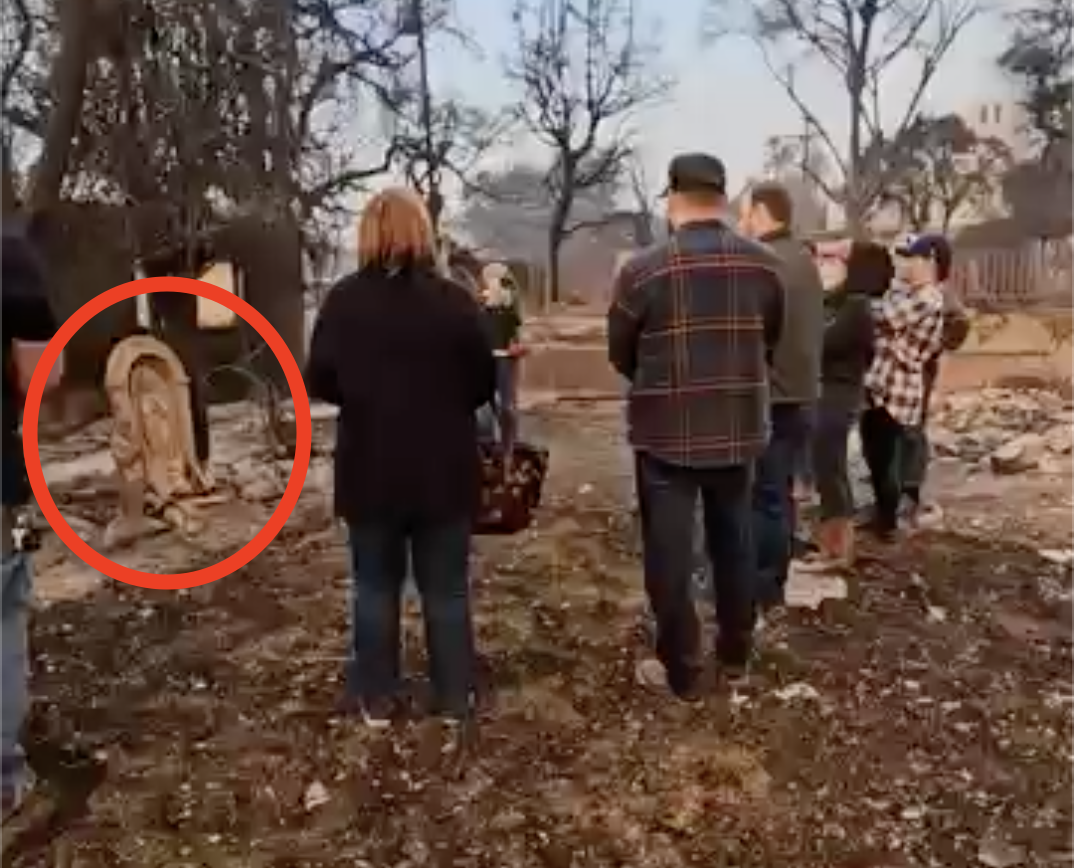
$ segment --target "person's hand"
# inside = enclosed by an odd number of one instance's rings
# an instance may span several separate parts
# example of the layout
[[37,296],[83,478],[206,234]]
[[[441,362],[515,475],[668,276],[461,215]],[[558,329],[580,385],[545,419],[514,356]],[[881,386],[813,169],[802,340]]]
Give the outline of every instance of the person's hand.
[[513,358],[520,358],[528,353],[528,349],[523,345],[517,342],[512,342],[508,348],[509,355]]

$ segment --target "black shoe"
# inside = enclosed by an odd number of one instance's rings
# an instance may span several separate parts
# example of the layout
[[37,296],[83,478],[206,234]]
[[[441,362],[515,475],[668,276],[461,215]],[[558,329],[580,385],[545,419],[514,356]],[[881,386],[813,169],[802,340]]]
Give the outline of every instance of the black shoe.
[[864,530],[873,537],[876,542],[883,544],[890,544],[895,542],[897,538],[897,527],[893,527],[888,523],[874,520],[865,526]]
[[638,662],[635,667],[635,679],[639,686],[652,690],[662,691],[666,689],[679,700],[688,704],[697,704],[703,700],[703,692],[699,677],[692,679],[688,684],[672,686],[666,670],[662,663],[654,658],[647,658]]
[[700,678],[694,678],[689,684],[677,687],[673,687],[669,684],[672,693],[679,701],[689,705],[696,705],[702,703],[704,699],[705,692]]
[[749,677],[749,660],[718,661],[718,676],[721,684],[732,690],[744,688],[748,683]]

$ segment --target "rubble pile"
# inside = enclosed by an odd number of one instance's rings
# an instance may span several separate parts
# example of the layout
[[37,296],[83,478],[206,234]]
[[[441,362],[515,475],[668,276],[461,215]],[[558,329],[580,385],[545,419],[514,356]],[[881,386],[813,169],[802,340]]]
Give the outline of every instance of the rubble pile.
[[1074,404],[1053,392],[1041,390],[1015,390],[988,388],[972,393],[958,393],[947,396],[934,414],[930,427],[930,439],[934,454],[984,466],[999,474],[1013,474],[1032,470],[1059,471],[1059,457],[1070,455],[1074,446]]

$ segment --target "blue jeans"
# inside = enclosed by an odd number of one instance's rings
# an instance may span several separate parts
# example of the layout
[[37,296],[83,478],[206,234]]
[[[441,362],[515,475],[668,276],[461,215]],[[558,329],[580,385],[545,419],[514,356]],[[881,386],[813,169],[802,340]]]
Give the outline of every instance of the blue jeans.
[[814,438],[814,430],[818,423],[816,406],[807,409],[803,407],[803,416],[800,446],[795,459],[795,478],[802,484],[810,488],[814,488],[816,481],[816,473],[813,463],[812,443]]
[[518,360],[513,357],[497,357],[496,365],[497,392],[500,403],[505,409],[513,412],[517,406],[517,376]]
[[470,520],[439,524],[380,524],[349,527],[353,574],[351,653],[347,671],[347,691],[368,704],[395,697],[401,685],[401,603],[409,555],[422,606],[435,711],[456,716],[468,713],[474,688],[474,645],[469,590]]
[[757,601],[763,607],[781,604],[792,556],[797,514],[794,498],[794,479],[797,461],[807,442],[810,419],[810,408],[804,405],[778,404],[771,407],[771,434],[765,451],[756,463],[752,498],[754,535],[756,547],[758,588]]
[[28,613],[32,590],[32,579],[28,557],[21,552],[3,555],[2,568],[2,631],[0,637],[2,648],[2,738],[2,785],[5,798],[14,795],[22,783],[25,772],[25,761],[20,742],[21,730],[28,707],[28,672],[27,629]]

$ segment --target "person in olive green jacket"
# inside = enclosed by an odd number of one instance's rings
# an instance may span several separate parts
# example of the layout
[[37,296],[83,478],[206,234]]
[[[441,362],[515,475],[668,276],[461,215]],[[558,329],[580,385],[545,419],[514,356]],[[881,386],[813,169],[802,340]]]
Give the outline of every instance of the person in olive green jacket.
[[824,328],[824,291],[820,274],[809,247],[792,234],[793,202],[784,186],[767,181],[751,188],[742,216],[742,230],[768,246],[775,253],[785,293],[783,329],[769,371],[771,431],[768,446],[755,468],[753,499],[754,528],[759,584],[756,602],[764,609],[781,604],[792,558],[798,511],[794,499],[794,480],[799,456],[808,446],[813,411],[820,392],[821,352]]

